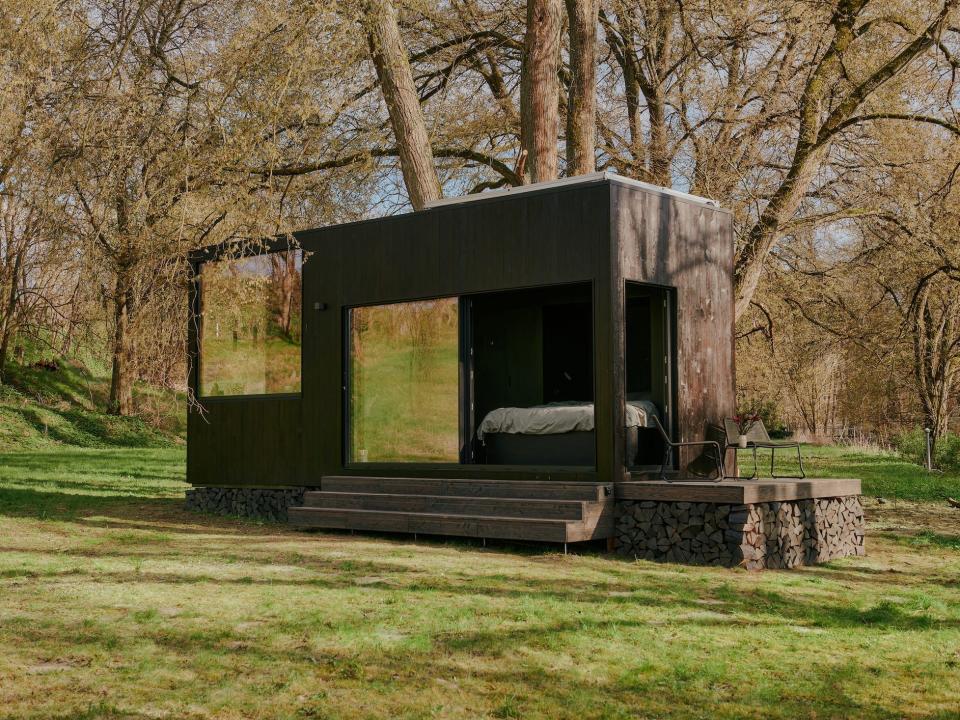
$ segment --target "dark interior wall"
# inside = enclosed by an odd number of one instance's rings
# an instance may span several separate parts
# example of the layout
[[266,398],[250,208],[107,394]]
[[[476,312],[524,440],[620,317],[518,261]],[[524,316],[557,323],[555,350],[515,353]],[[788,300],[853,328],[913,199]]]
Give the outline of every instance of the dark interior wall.
[[523,305],[512,307],[485,304],[478,300],[471,310],[474,325],[473,392],[475,425],[492,409],[507,406],[531,406],[542,402],[543,375],[542,370],[543,325],[541,307],[534,305]]
[[543,306],[543,320],[543,383],[542,402],[592,401],[594,396],[594,385],[592,309],[590,301],[579,303],[568,303]]
[[467,353],[473,370],[470,392],[473,409],[467,420],[469,437],[474,447],[474,455],[479,458],[475,430],[489,411],[503,407],[525,407],[560,401],[592,401],[594,393],[592,288],[590,284],[575,284],[466,296],[467,314],[472,325],[472,345]]
[[492,409],[509,406],[522,407],[557,401],[592,400],[594,392],[592,287],[588,283],[469,296],[469,304],[473,327],[472,359],[474,370],[473,396],[477,423]]
[[[614,183],[611,187],[611,227],[618,258],[617,275],[613,284],[615,314],[624,306],[626,280],[675,287],[675,319],[676,379],[673,435],[675,439],[696,440],[705,438],[708,426],[735,410],[733,271],[734,246],[731,213],[681,198]],[[614,379],[614,384],[625,383],[622,355]],[[617,350],[625,353],[622,343]]]

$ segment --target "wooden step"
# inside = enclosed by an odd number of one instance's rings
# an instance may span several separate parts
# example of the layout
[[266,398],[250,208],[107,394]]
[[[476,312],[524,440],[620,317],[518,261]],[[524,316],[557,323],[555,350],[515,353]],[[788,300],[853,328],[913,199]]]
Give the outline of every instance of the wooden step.
[[558,519],[497,517],[432,513],[420,513],[374,510],[306,507],[290,508],[288,512],[290,524],[298,527],[429,534],[456,536],[559,542],[574,542],[611,537],[613,532],[612,503],[611,511],[595,522],[574,521]]
[[447,495],[432,495],[311,491],[304,494],[303,506],[318,508],[372,510],[478,516],[575,520],[582,520],[598,512],[600,503],[580,500],[550,500],[526,498],[482,497],[463,497]]
[[322,476],[321,481],[321,491],[353,493],[384,493],[388,494],[473,497],[600,501],[613,496],[613,483],[572,482],[568,481],[533,481],[477,479],[450,479],[350,476]]

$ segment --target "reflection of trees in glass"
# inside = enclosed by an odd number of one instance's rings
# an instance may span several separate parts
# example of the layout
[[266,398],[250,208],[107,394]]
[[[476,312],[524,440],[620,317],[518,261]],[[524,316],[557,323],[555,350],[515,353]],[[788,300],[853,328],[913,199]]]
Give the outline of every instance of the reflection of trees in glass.
[[201,274],[201,297],[203,312],[201,332],[201,395],[237,395],[300,392],[301,265],[299,250],[279,253],[204,263]]
[[444,299],[359,308],[351,310],[351,458],[355,461],[457,461],[459,457],[458,306],[456,297]]

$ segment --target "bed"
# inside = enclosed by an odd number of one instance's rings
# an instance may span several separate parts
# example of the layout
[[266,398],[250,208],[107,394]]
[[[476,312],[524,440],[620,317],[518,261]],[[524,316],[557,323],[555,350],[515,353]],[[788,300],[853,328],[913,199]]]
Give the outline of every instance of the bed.
[[[543,405],[522,408],[510,407],[497,408],[486,414],[477,431],[485,462],[492,464],[594,466],[595,462],[594,404],[590,402],[556,402]],[[629,399],[626,405],[625,419],[627,464],[634,465],[640,449],[641,437],[646,429],[656,428],[652,417],[660,417],[656,405],[648,399]]]

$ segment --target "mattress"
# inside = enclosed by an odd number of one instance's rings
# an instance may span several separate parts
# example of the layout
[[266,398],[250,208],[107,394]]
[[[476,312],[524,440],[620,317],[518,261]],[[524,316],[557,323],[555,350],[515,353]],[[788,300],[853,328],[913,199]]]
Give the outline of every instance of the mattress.
[[[572,432],[588,432],[594,430],[594,404],[590,402],[558,402],[544,405],[522,408],[510,407],[498,408],[489,412],[478,427],[477,436],[482,441],[485,435],[498,433],[536,435],[548,435]],[[653,419],[658,413],[655,405],[649,400],[631,400],[626,403],[625,427],[655,427]]]

